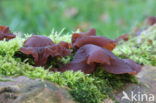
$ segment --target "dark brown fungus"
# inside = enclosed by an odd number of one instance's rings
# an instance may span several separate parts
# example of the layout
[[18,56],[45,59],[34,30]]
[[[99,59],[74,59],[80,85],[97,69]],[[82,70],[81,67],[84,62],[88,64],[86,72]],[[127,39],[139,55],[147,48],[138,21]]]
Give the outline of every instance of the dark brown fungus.
[[38,35],[34,35],[36,36],[32,36],[27,39],[24,43],[24,46],[20,48],[20,51],[25,54],[30,55],[32,55],[34,59],[35,65],[37,66],[41,66],[45,65],[49,56],[55,57],[55,56],[59,57],[63,57],[69,55],[71,51],[72,50],[68,49],[65,47],[59,44],[55,45],[52,41],[52,40],[47,37]]
[[[80,37],[76,39],[76,41],[72,43],[73,48],[79,48],[83,46],[84,45],[89,44],[93,44],[99,46],[103,48],[105,48],[111,51],[114,49],[117,43],[114,41],[105,37],[99,36],[83,36],[85,37]],[[73,36],[74,38],[74,35]]]
[[[67,70],[71,70],[76,71],[80,70],[85,73],[89,73],[87,74],[92,73],[95,71],[96,65],[95,64],[90,62],[91,61],[88,61],[88,57],[92,55],[89,54],[92,54],[90,53],[94,51],[91,50],[90,52],[90,47],[89,47],[86,45],[84,46],[79,49],[78,50],[75,55],[72,61],[64,66],[65,67],[58,69],[62,72],[63,72]],[[86,63],[88,62],[88,64]]]
[[58,45],[60,45],[68,49],[73,47],[72,46],[72,45],[66,42],[62,41],[60,41]]
[[72,45],[74,49],[77,49],[83,46],[84,45],[89,44],[93,44],[99,46],[103,48],[105,48],[111,51],[115,48],[116,44],[117,44],[116,41],[114,41],[105,37],[100,36],[96,36],[96,32],[95,29],[91,29],[87,32],[81,33],[74,33],[72,36]]
[[74,33],[72,37],[72,43],[74,43],[75,42],[77,38],[85,36],[96,36],[96,30],[93,28],[90,29],[90,30],[86,32]]
[[122,59],[122,60],[134,69],[137,71],[132,73],[134,75],[140,72],[142,67],[134,62],[133,60],[129,59]]
[[117,74],[123,74],[127,73],[133,75],[134,75],[140,72],[141,68],[141,66],[137,64],[133,61],[129,59],[128,58],[125,62],[125,59],[121,59],[117,58],[119,59],[113,59],[111,63],[111,65],[101,64],[103,66],[104,70],[105,70],[110,73]]
[[89,31],[85,32],[80,32],[81,35],[90,36],[96,36],[96,30],[93,28],[92,27]]
[[12,34],[9,28],[9,27],[4,26],[0,26],[0,40],[6,39],[7,41],[16,37],[16,35]]
[[116,42],[123,41],[128,41],[130,37],[130,35],[128,34],[124,34],[122,35],[121,35],[115,39]]
[[99,64],[103,67],[103,69],[110,73],[117,74],[123,74],[128,73],[134,75],[138,73],[141,69],[141,66],[140,66],[131,60],[129,59],[123,59],[123,60],[118,58],[110,51],[104,48],[102,48],[98,46],[90,44],[88,44],[79,48],[74,57],[73,60],[62,68],[61,67],[60,71],[63,72],[67,70],[71,70],[76,71],[80,70],[85,73],[89,74],[94,72],[96,68],[96,64],[98,63]]
[[24,46],[25,47],[43,47],[51,45],[54,45],[53,41],[47,37],[39,35],[34,35],[28,38],[27,39],[26,41],[25,39]]

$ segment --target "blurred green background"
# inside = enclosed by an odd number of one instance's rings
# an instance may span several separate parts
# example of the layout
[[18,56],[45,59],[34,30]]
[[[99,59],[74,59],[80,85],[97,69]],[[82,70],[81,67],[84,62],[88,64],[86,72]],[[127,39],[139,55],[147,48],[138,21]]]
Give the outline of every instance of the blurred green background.
[[156,0],[0,0],[0,25],[5,25],[10,26],[11,30],[13,31],[26,33],[30,33],[44,35],[49,35],[53,27],[56,31],[60,31],[62,28],[66,28],[64,32],[70,32],[75,30],[79,28],[81,31],[85,31],[92,27],[96,28],[98,36],[99,35],[101,35],[106,36],[111,38],[115,38],[119,35],[125,33],[129,33],[136,27],[141,25],[145,18],[149,16],[156,16]]

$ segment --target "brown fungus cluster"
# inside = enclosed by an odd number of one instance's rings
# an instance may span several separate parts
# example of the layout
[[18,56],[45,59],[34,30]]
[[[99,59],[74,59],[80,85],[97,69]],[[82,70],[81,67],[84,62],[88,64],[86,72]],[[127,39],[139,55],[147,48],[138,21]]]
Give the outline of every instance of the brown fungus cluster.
[[[92,28],[87,32],[74,33],[72,36],[72,44],[62,41],[60,43],[56,44],[49,38],[44,36],[39,35],[35,35],[30,37],[25,40],[23,47],[22,47],[18,50],[24,54],[29,55],[30,55],[34,58],[35,66],[43,66],[47,63],[48,57],[57,57],[59,58],[64,57],[70,54],[71,54],[72,50],[71,49],[73,48],[75,53],[73,59],[69,63],[58,69],[56,68],[52,68],[53,70],[51,71],[58,71],[63,72],[68,70],[79,71],[79,70],[87,74],[91,74],[92,73],[96,70],[97,66],[101,66],[106,71],[110,73],[117,74],[123,74],[127,73],[133,75],[137,74],[141,70],[141,66],[137,64],[132,60],[128,59],[121,59],[117,57],[111,52],[116,46],[118,41],[122,40],[126,40],[130,36],[127,34],[123,35],[118,38],[114,40],[109,39],[105,37],[100,36],[96,36],[96,30]],[[12,34],[8,27],[2,26],[0,26],[0,40],[4,39],[9,40],[16,37],[16,36]]]
[[9,27],[4,26],[0,26],[0,40],[2,40],[6,39],[6,41],[7,41],[16,37],[16,35],[12,34],[9,28]]
[[98,64],[102,66],[104,70],[105,70],[110,73],[117,74],[124,74],[126,73],[134,75],[141,71],[141,66],[137,64],[133,61],[129,59],[120,59],[117,57],[110,51],[104,48],[102,48],[98,46],[92,44],[88,44],[86,45],[85,45],[80,48],[79,48],[74,57],[73,60],[62,68],[61,67],[60,71],[63,72],[67,70],[71,70],[76,71],[80,70],[85,73],[89,74],[93,73],[96,69],[96,65]]
[[76,48],[77,49],[83,46],[84,45],[89,44],[93,44],[99,46],[103,48],[105,48],[111,51],[114,49],[117,43],[117,42],[114,41],[105,37],[101,36],[96,36],[96,32],[95,29],[90,29],[88,32],[84,33],[74,33],[72,36],[72,44],[73,48]]
[[29,37],[24,43],[23,47],[20,48],[20,51],[23,53],[28,55],[32,55],[34,59],[35,65],[38,66],[44,66],[46,63],[49,56],[54,57],[64,57],[70,54],[71,52],[71,51],[68,46],[68,43],[64,42],[61,42],[58,44],[57,45],[53,43],[53,41],[47,37],[39,35],[36,35]]
[[[105,37],[100,36],[96,36],[96,32],[95,29],[94,29],[92,29],[85,33],[74,33],[72,37],[72,45],[74,49],[75,47],[77,51],[76,52],[72,61],[67,64],[63,67],[58,70],[61,72],[63,72],[69,70],[77,71],[79,70],[85,73],[89,74],[93,73],[96,69],[97,65],[98,65],[102,66],[104,70],[110,73],[117,74],[123,74],[127,73],[133,75],[137,74],[141,70],[141,66],[137,64],[132,60],[128,59],[120,59],[117,57],[111,52],[115,47],[117,43],[117,41],[114,41]],[[92,32],[94,30],[93,34]]]

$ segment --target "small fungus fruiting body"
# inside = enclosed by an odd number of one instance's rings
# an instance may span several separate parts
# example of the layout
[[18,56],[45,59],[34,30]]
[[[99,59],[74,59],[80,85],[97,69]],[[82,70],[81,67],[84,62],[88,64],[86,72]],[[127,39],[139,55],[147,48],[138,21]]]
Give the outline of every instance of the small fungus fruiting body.
[[30,55],[32,55],[34,59],[35,65],[37,66],[41,66],[45,65],[49,56],[55,57],[55,56],[59,57],[63,57],[69,55],[71,51],[71,50],[63,46],[65,46],[68,44],[64,42],[63,44],[67,44],[65,45],[61,45],[59,44],[55,45],[52,40],[47,37],[38,35],[34,35],[34,36],[29,37],[24,43],[23,47],[20,48],[20,51],[25,54]]
[[91,29],[87,32],[81,33],[83,32],[79,33],[74,33],[72,36],[72,44],[73,48],[76,48],[77,49],[83,46],[84,45],[89,44],[93,44],[107,49],[111,51],[114,49],[117,43],[117,42],[102,36],[96,36],[96,32],[95,29]]
[[86,32],[74,33],[72,36],[72,42],[73,44],[76,40],[78,38],[86,36],[96,36],[96,30],[93,28],[90,29],[90,30]]
[[137,74],[141,70],[141,66],[137,64],[133,61],[129,59],[120,59],[117,57],[111,52],[115,47],[118,41],[123,40],[127,41],[129,39],[129,35],[127,34],[125,34],[121,36],[114,41],[105,37],[100,36],[96,36],[96,32],[92,33],[92,32],[96,30],[92,29],[87,32],[82,33],[74,33],[72,36],[72,47],[77,50],[72,61],[67,64],[63,67],[58,70],[62,72],[69,70],[77,71],[79,70],[85,73],[89,74],[93,73],[96,69],[97,64],[103,67],[104,70],[110,73],[117,74],[123,74],[127,73],[133,75]]
[[51,45],[54,45],[54,42],[49,38],[44,36],[38,35],[34,35],[28,38],[24,41],[24,47],[43,47]]
[[115,39],[116,42],[123,41],[128,41],[130,37],[130,35],[128,34],[124,34],[122,35],[121,35]]
[[0,40],[6,39],[6,41],[7,41],[16,37],[16,35],[12,34],[9,28],[9,27],[4,26],[0,26]]
[[133,75],[138,73],[141,69],[141,66],[140,66],[131,60],[127,59],[123,59],[123,60],[118,58],[110,51],[104,48],[91,44],[87,44],[79,48],[76,53],[72,61],[69,63],[64,67],[60,69],[62,72],[67,70],[71,70],[76,71],[80,70],[85,73],[89,74],[93,73],[96,69],[96,64],[98,64],[102,66],[104,70],[105,70],[110,73],[117,74],[123,74],[128,73]]
[[96,36],[96,30],[93,28],[92,28],[86,32],[80,32],[79,34],[87,36]]
[[115,48],[116,44],[116,42],[112,40],[105,37],[97,36],[89,36],[87,37],[86,35],[85,37],[79,38],[72,44],[73,46],[73,48],[79,48],[83,46],[84,45],[89,44],[93,44],[99,46],[103,48],[105,48],[111,51]]

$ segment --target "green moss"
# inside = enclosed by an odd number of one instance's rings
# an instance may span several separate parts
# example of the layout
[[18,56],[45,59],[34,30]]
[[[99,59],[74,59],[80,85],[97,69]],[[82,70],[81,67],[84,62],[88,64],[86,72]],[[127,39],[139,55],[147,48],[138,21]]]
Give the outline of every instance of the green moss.
[[[79,71],[77,72],[69,71],[63,72],[65,73],[55,72],[49,72],[49,70],[42,67],[35,67],[31,65],[27,61],[27,57],[24,61],[19,55],[19,57],[14,55],[18,52],[18,50],[22,45],[24,40],[19,37],[15,38],[17,39],[13,39],[7,42],[5,41],[0,41],[0,75],[1,79],[0,80],[4,80],[1,78],[7,76],[14,77],[22,75],[33,79],[38,78],[42,80],[46,80],[57,83],[61,86],[65,86],[69,88],[69,92],[71,93],[75,100],[81,103],[98,103],[102,102],[105,98],[112,98],[113,100],[113,90],[116,89],[120,88],[126,82],[134,82],[135,79],[131,77],[128,75],[114,75],[106,72],[99,68],[95,73],[91,75],[87,75]],[[56,38],[55,43],[59,43],[58,42],[65,39],[67,42],[71,42],[65,37],[71,37],[71,35],[67,35],[69,36],[60,36],[63,38],[59,39],[58,38],[60,37],[53,37],[52,39]],[[73,54],[65,58],[61,59],[61,61],[65,64],[71,60],[73,56]],[[51,61],[54,63],[50,63],[50,67],[51,66],[55,65],[56,61]]]
[[[52,82],[54,82],[60,85],[61,86],[66,86],[70,88],[69,90],[75,99],[76,100],[82,103],[99,103],[103,100],[108,97],[113,98],[113,90],[118,88],[122,86],[124,82],[123,79],[124,76],[117,76],[103,71],[99,71],[95,73],[92,75],[87,75],[79,71],[80,72],[67,71],[63,73],[55,72],[57,73],[50,72],[42,67],[34,67],[30,65],[20,61],[21,60],[10,57],[5,56],[5,57],[0,56],[0,72],[1,76],[19,76],[21,75],[26,76],[33,79],[38,78],[39,78],[42,80],[48,80]],[[126,77],[125,79],[129,80],[129,76],[128,78]]]
[[[63,35],[63,33],[64,29],[63,29],[59,32],[58,32],[53,29],[52,29],[51,33],[49,37],[50,38],[54,41],[54,43],[58,44],[59,42],[63,40],[64,41],[70,43],[71,43],[71,39],[72,35],[68,33],[67,33]],[[78,32],[80,31],[75,31]]]
[[0,41],[0,55],[3,56],[7,55],[8,56],[13,56],[14,55],[16,51],[18,51],[21,46],[22,46],[23,42],[23,41],[20,37],[16,37],[18,38],[13,39],[8,42],[4,41],[6,40]]
[[156,65],[156,54],[155,56],[156,50],[156,25],[155,25],[142,32],[143,33],[139,36],[135,37],[131,39],[127,42],[122,43],[122,44],[117,46],[113,52],[114,52],[114,54],[122,58],[129,58],[135,61],[140,64],[147,65]]
[[117,90],[121,88],[124,84],[130,82],[137,83],[137,78],[128,74],[122,74],[118,75],[109,73],[105,71],[104,70],[102,67],[98,67],[94,74],[91,76],[98,78],[99,80],[103,80],[107,81],[107,83],[109,86],[110,87],[113,89]]

